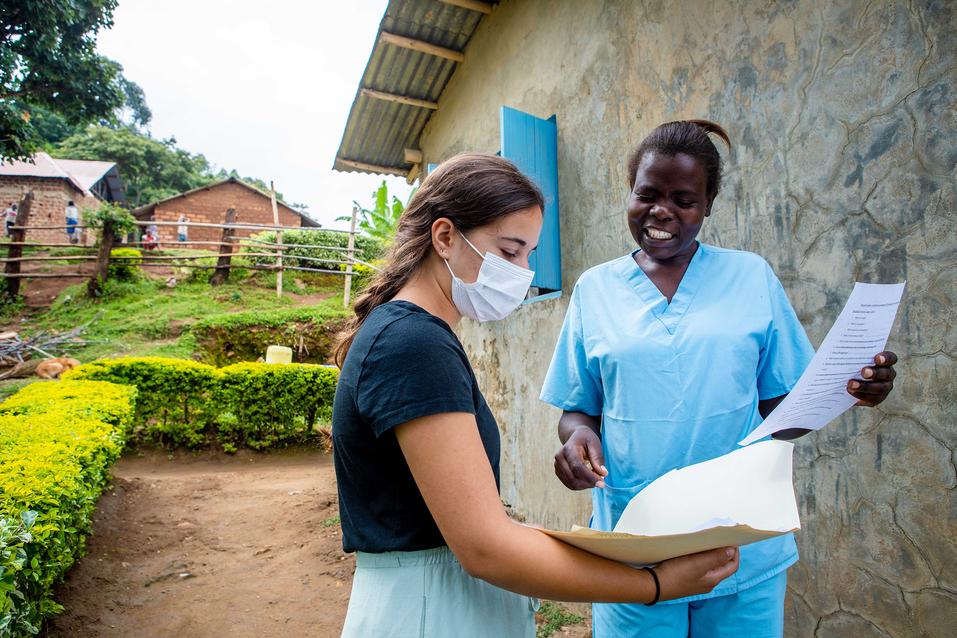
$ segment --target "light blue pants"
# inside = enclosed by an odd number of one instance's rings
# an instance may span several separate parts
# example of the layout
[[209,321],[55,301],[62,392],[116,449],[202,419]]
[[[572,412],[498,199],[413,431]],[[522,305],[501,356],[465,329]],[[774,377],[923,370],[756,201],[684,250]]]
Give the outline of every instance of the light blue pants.
[[784,599],[786,588],[786,570],[750,588],[732,594],[685,603],[658,604],[651,607],[628,604],[593,604],[593,637],[599,638],[783,638]]
[[534,612],[538,606],[537,600],[501,589],[469,575],[447,547],[411,552],[357,553],[357,565],[348,609],[342,633],[343,638],[534,638],[536,631]]

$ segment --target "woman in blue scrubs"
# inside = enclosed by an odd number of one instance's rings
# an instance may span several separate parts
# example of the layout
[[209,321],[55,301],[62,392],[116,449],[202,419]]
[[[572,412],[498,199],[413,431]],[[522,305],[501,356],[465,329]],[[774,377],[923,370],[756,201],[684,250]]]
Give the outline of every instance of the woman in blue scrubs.
[[[756,254],[704,245],[696,238],[720,188],[721,159],[708,133],[716,134],[731,146],[726,132],[714,123],[696,120],[665,123],[653,131],[632,154],[628,164],[631,190],[626,221],[638,247],[631,253],[586,271],[576,285],[540,398],[563,410],[558,432],[563,446],[555,456],[555,473],[569,489],[594,488],[591,528],[611,531],[629,500],[656,478],[673,469],[708,460],[732,451],[793,388],[814,352],[780,282],[766,261]],[[786,570],[799,559],[792,534],[741,547],[739,571],[709,593],[654,605],[594,604],[593,631],[597,638],[640,636],[644,638],[782,637]],[[896,354],[882,351],[847,389],[863,405],[877,405],[891,392]],[[807,430],[789,430],[775,436],[789,439],[806,434]]]

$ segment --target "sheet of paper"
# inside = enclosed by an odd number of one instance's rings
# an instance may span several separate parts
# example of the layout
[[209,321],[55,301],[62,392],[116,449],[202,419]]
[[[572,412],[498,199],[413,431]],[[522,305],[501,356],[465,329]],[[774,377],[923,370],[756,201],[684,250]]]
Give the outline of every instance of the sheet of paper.
[[738,444],[747,445],[778,431],[791,428],[820,429],[854,405],[857,401],[846,392],[847,381],[859,376],[861,369],[874,363],[873,357],[884,349],[896,316],[905,284],[866,284],[857,282],[845,306],[794,388],[759,427]]
[[650,484],[629,502],[613,532],[600,532],[584,528],[575,528],[570,532],[545,532],[581,549],[615,560],[638,565],[656,563],[669,558],[723,546],[739,546],[777,536],[801,528],[791,477],[793,444],[772,440],[739,449],[718,458],[669,472]]

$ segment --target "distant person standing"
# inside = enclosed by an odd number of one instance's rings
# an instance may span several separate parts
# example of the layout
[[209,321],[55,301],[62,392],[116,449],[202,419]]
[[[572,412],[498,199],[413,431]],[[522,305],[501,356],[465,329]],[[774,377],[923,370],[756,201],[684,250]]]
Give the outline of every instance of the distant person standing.
[[69,243],[74,244],[78,244],[78,230],[76,227],[79,223],[79,211],[73,200],[69,200],[65,212],[67,228],[66,231],[69,239]]
[[181,214],[178,221],[180,223],[177,227],[178,241],[183,243],[187,241],[188,226],[186,224],[188,221],[186,214]]
[[15,225],[17,216],[17,205],[11,202],[4,212],[5,226],[5,233],[7,237],[12,237],[12,227]]

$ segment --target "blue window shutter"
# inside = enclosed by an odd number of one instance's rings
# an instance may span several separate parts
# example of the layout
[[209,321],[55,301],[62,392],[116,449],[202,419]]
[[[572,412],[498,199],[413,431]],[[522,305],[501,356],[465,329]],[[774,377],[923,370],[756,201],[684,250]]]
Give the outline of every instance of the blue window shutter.
[[561,261],[559,204],[557,158],[557,127],[555,115],[545,120],[517,110],[503,106],[501,110],[501,155],[514,163],[539,186],[545,197],[544,222],[537,249],[529,256],[530,267],[536,273],[531,285],[539,288],[541,292],[561,290]]

